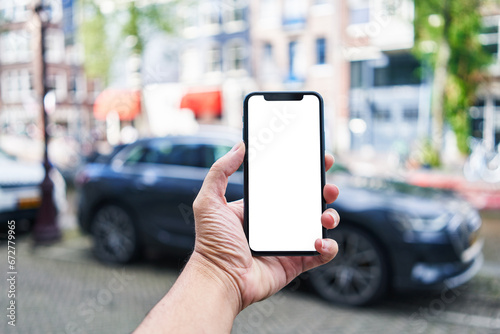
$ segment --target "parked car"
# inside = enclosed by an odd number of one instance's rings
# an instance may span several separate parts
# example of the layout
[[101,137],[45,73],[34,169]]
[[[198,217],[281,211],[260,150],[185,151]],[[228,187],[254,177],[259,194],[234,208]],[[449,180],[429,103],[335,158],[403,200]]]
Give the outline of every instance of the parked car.
[[[348,175],[344,169],[337,167],[333,175],[343,175],[339,180],[341,195],[332,206],[341,214],[341,224],[328,234],[339,243],[339,253],[331,263],[309,272],[303,276],[320,295],[330,301],[353,305],[363,305],[376,300],[390,290],[453,288],[469,280],[480,268],[482,261],[482,243],[477,234],[482,223],[477,211],[463,201],[449,193],[375,179],[360,179]],[[228,151],[239,138],[218,133],[147,139],[125,146],[110,159],[88,164],[78,177],[80,196],[78,215],[81,228],[92,235],[95,255],[102,261],[125,263],[137,258],[145,247],[161,248],[173,252],[189,252],[194,244],[194,225],[191,205],[212,163]],[[241,170],[230,177],[226,195],[228,201],[241,198],[243,193],[243,176]]]
[[[7,221],[16,220],[16,231],[28,230],[35,221],[38,209],[41,204],[41,196],[40,185],[45,175],[43,164],[20,161],[0,150],[0,231],[4,234],[7,230]],[[56,205],[60,211],[65,208],[66,202],[66,188],[64,180],[62,176],[56,169],[52,169],[50,177],[54,183],[54,197]]]

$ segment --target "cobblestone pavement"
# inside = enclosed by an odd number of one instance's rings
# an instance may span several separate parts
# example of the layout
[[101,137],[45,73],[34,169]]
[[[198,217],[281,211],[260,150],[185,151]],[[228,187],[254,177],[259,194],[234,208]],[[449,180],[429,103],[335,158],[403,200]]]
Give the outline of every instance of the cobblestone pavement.
[[[90,250],[90,240],[74,230],[66,230],[64,240],[56,245],[33,248],[30,239],[26,236],[17,239],[16,328],[7,324],[7,282],[5,278],[0,285],[0,309],[5,313],[1,316],[0,333],[129,333],[136,327],[151,308],[168,290],[174,282],[183,263],[182,259],[150,260],[127,266],[107,266],[99,263],[92,256]],[[377,305],[363,308],[353,308],[331,305],[305,289],[286,289],[269,299],[251,306],[238,315],[232,333],[461,333],[500,333],[500,264],[498,248],[500,243],[500,220],[494,215],[485,219],[484,230],[486,237],[485,254],[486,264],[480,273],[468,284],[446,295],[430,294],[390,296]],[[6,256],[1,256],[3,262],[0,266],[7,273]],[[1,241],[0,250],[3,254],[7,253],[6,243]]]

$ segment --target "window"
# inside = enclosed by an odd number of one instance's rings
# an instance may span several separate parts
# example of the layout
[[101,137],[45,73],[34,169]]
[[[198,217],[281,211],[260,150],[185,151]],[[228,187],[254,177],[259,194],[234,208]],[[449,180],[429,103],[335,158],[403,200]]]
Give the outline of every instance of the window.
[[[231,150],[231,146],[227,145],[207,145],[204,147],[205,155],[205,167],[210,168],[213,164],[216,161],[224,155]],[[243,165],[241,165],[238,170],[238,171],[242,171],[243,167]]]
[[362,87],[363,83],[362,70],[363,66],[363,62],[361,61],[354,61],[350,63],[350,87],[353,88],[358,88]]
[[259,67],[259,78],[264,81],[278,81],[280,80],[277,67],[274,58],[274,54],[273,45],[269,43],[265,43],[262,47],[261,58],[261,62],[262,66]]
[[2,72],[1,85],[2,101],[9,103],[17,103],[23,101],[27,96],[31,95],[33,88],[33,75],[27,70],[10,70]]
[[25,30],[13,30],[5,32],[0,35],[0,46],[2,51],[0,55],[0,60],[3,64],[18,63],[30,62],[32,57],[32,52],[30,43],[31,39],[31,33]]
[[137,145],[133,147],[126,153],[126,158],[124,159],[124,163],[128,165],[133,165],[140,162],[143,162],[145,156],[148,151],[149,150],[145,147],[141,145]]
[[284,13],[284,25],[290,25],[301,24],[305,23],[306,18],[307,14],[307,2],[304,0],[285,0],[283,9]]
[[225,0],[224,2],[225,14],[225,21],[226,23],[233,22],[239,22],[244,20],[244,8],[241,0]]
[[403,110],[403,117],[405,121],[414,121],[418,119],[418,108],[408,108]]
[[389,109],[384,109],[376,107],[378,106],[373,106],[372,109],[373,118],[375,121],[384,122],[389,122],[391,119],[391,114]]
[[58,30],[51,29],[47,31],[45,38],[46,48],[46,56],[47,62],[54,63],[62,62],[64,58],[65,49],[64,42],[64,35],[62,31]]
[[220,46],[216,44],[210,47],[207,53],[207,72],[220,72],[221,70],[222,61],[221,54]]
[[483,24],[480,35],[479,34],[479,39],[484,48],[486,52],[490,53],[494,58],[496,63],[498,62],[499,54],[498,50],[499,36],[499,16],[492,16],[490,17],[485,17],[483,20]]
[[272,61],[273,57],[273,49],[271,44],[269,43],[265,43],[263,49],[263,60],[266,61]]
[[81,75],[74,73],[70,75],[69,82],[68,91],[72,96],[74,98],[78,101],[80,101],[84,98],[86,89],[85,84],[85,78]]
[[200,9],[202,14],[203,20],[203,24],[206,25],[220,25],[220,12],[218,4],[214,1],[207,1],[202,4]]
[[60,71],[56,73],[51,73],[47,74],[47,86],[48,90],[54,90],[58,101],[62,101],[63,100],[67,97],[67,93],[68,89],[66,73],[64,71]]
[[324,38],[320,38],[316,39],[316,63],[319,64],[325,64],[326,62],[326,39]]
[[203,152],[200,145],[196,144],[172,144],[172,143],[163,141],[154,143],[145,158],[146,162],[162,164],[186,166],[199,167],[205,167]]
[[228,70],[237,70],[244,69],[245,65],[245,47],[242,41],[237,40],[229,42],[228,47]]
[[388,56],[388,62],[387,66],[374,69],[374,86],[382,86],[405,85],[412,85],[421,83],[417,71],[420,65],[418,61],[412,56],[408,54],[403,55],[398,55]]
[[0,17],[2,21],[11,22],[21,22],[26,21],[29,17],[29,12],[28,5],[30,4],[30,0],[2,0],[0,3]]
[[262,56],[262,61],[263,67],[262,67],[265,71],[269,70],[274,66],[273,49],[272,45],[270,43],[266,43],[263,47]]
[[58,23],[62,20],[63,16],[63,9],[62,5],[63,1],[59,0],[42,0],[42,2],[44,6],[49,12],[50,17],[50,21],[53,23]]
[[297,41],[290,41],[289,44],[288,48],[289,58],[289,79],[292,80],[296,80],[296,73],[295,69],[296,65],[295,63],[296,61]]
[[351,0],[349,3],[349,16],[350,24],[360,24],[369,23],[370,19],[370,9],[368,0]]

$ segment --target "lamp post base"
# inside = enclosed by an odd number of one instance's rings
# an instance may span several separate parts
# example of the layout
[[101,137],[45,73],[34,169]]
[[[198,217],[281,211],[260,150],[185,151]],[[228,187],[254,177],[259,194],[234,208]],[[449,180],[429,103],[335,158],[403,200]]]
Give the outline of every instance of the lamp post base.
[[38,212],[33,231],[33,237],[36,244],[45,244],[54,242],[60,240],[61,236],[61,232],[56,223],[57,215],[57,210],[53,198],[53,191],[54,185],[49,176],[50,170],[51,168],[49,164],[45,164],[45,177],[41,184],[42,202]]

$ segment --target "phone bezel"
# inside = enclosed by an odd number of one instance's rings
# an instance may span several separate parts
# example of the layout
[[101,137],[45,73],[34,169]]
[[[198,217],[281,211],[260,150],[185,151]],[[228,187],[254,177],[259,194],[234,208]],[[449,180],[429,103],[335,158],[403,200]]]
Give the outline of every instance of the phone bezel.
[[[248,164],[248,104],[251,97],[263,95],[266,100],[280,101],[301,100],[304,95],[312,95],[319,99],[319,111],[320,153],[321,187],[322,211],[326,210],[326,203],[323,196],[323,189],[325,185],[325,162],[324,157],[325,153],[324,134],[324,119],[323,100],[320,94],[314,91],[259,91],[247,94],[244,100],[243,119],[243,138],[246,149],[245,153],[244,162],[244,230],[251,253],[256,256],[280,256],[284,255],[289,256],[304,256],[319,255],[318,251],[255,251],[250,247],[249,238],[249,194],[248,183],[249,185]],[[326,229],[322,226],[322,237],[326,238]]]

